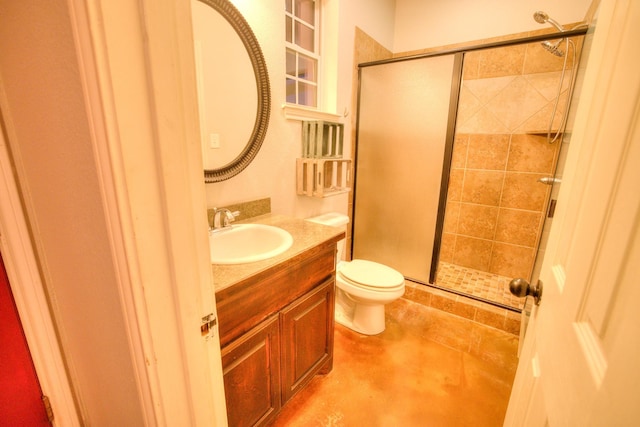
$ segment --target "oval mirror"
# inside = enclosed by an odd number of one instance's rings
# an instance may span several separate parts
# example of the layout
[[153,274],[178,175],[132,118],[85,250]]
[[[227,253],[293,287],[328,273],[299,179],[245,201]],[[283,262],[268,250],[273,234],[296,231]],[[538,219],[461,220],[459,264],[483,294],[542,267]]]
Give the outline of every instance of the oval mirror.
[[224,181],[238,174],[248,166],[259,151],[266,133],[270,112],[270,85],[265,60],[255,35],[242,15],[228,0],[192,0],[192,11],[202,143],[205,183]]

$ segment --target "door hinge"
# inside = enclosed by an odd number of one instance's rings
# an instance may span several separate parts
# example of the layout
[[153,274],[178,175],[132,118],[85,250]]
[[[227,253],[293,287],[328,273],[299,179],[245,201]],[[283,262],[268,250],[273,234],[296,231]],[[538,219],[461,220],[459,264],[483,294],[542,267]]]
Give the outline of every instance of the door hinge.
[[53,423],[54,419],[53,409],[52,408],[50,400],[47,395],[42,395],[42,400],[44,405],[48,420],[51,423]]
[[200,329],[201,335],[206,340],[214,336],[215,327],[217,324],[217,319],[212,312],[202,318]]

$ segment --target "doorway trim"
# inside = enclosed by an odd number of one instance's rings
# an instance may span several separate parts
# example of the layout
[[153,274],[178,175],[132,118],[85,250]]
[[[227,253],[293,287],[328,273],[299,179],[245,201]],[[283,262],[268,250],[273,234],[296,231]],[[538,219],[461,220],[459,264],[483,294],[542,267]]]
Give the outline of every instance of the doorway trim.
[[[7,142],[9,138],[7,129],[0,109],[0,200],[0,248],[12,292],[43,394],[49,397],[54,413],[54,425],[75,426],[81,425],[67,372],[44,289],[21,202],[17,184],[14,177],[12,164]],[[0,105],[4,103],[4,92],[0,92]]]

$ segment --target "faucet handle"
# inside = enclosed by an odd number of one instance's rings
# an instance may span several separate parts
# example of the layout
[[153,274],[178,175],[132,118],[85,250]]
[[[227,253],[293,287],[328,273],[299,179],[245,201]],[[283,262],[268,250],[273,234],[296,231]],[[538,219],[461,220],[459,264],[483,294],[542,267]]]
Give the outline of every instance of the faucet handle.
[[234,221],[236,217],[240,215],[240,212],[238,211],[231,212],[228,208],[214,208],[213,226],[212,228],[213,230],[225,228],[230,226],[230,222]]
[[225,227],[229,227],[231,222],[235,221],[235,217],[233,213],[229,210],[224,208],[223,212],[224,216],[221,219],[223,229]]

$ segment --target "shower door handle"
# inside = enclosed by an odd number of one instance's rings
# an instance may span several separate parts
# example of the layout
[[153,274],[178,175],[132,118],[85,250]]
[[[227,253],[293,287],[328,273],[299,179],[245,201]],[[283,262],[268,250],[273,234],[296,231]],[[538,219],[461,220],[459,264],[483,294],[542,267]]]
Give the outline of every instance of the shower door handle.
[[534,299],[536,305],[539,305],[541,298],[543,289],[543,285],[542,281],[538,280],[536,284],[533,286],[526,280],[522,278],[517,278],[512,280],[509,284],[509,288],[511,293],[516,296],[522,298],[520,297],[532,296]]
[[563,181],[559,178],[551,177],[543,177],[536,180],[539,182],[548,185],[552,185],[558,183],[558,184],[562,182]]

